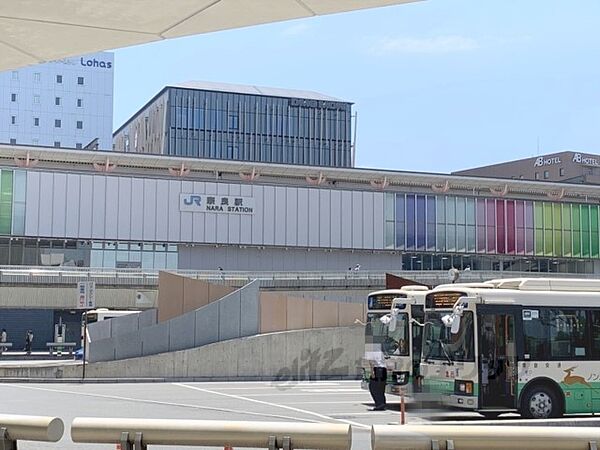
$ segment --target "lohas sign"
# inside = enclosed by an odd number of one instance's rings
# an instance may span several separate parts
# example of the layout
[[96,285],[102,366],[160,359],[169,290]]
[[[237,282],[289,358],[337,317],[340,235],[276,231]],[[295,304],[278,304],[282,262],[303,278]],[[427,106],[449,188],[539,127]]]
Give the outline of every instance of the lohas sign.
[[254,214],[255,205],[254,204],[254,198],[250,197],[230,196],[226,196],[210,194],[192,194],[184,193],[180,195],[179,211],[184,212],[207,212],[229,214]]
[[80,64],[85,67],[96,67],[109,69],[112,68],[112,62],[108,61],[99,60],[95,58],[89,59],[82,57],[80,59]]

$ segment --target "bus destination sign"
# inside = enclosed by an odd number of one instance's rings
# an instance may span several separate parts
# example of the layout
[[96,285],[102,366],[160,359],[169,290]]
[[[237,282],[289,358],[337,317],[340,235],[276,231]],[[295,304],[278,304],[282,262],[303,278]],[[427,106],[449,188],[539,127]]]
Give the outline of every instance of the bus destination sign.
[[456,303],[460,298],[465,296],[465,294],[460,292],[439,292],[429,294],[426,298],[426,302],[427,308],[438,308],[451,309]]
[[383,294],[381,295],[374,295],[368,297],[368,309],[373,310],[391,310],[392,304],[394,298],[398,297],[398,295],[388,294]]

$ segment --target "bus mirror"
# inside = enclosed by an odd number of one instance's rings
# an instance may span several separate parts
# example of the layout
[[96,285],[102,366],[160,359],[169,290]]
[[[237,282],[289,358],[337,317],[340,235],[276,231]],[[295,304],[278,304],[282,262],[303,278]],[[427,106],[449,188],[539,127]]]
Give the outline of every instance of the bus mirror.
[[461,321],[461,316],[459,315],[455,315],[451,327],[451,334],[456,334],[459,332]]
[[397,322],[397,315],[393,315],[392,313],[388,328],[389,332],[393,332],[396,330]]

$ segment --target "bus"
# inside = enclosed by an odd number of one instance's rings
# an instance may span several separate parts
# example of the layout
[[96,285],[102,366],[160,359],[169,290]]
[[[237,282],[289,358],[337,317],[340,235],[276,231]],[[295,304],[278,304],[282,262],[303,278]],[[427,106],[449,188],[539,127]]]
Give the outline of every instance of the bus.
[[142,311],[136,310],[113,310],[105,308],[100,308],[82,312],[81,333],[81,348],[76,351],[75,354],[76,359],[81,359],[83,356],[83,346],[86,345],[86,353],[89,348],[90,337],[87,328],[90,324],[127,315],[140,313]]
[[368,295],[367,302],[367,321],[365,329],[365,356],[362,362],[363,374],[361,387],[367,390],[371,369],[370,357],[375,353],[382,352],[388,369],[388,379],[386,385],[386,393],[398,395],[403,391],[408,394],[417,392],[420,387],[419,367],[421,351],[421,336],[424,313],[423,307],[425,298],[428,288],[424,286],[405,286],[400,289],[391,289],[374,292]]
[[425,391],[437,394],[443,405],[478,412],[487,417],[493,417],[506,412],[516,412],[527,418],[554,418],[567,414],[600,412],[600,280],[555,279],[551,278],[514,278],[489,281],[481,284],[463,285],[459,284],[439,286],[428,293],[425,300],[425,321],[420,370]]

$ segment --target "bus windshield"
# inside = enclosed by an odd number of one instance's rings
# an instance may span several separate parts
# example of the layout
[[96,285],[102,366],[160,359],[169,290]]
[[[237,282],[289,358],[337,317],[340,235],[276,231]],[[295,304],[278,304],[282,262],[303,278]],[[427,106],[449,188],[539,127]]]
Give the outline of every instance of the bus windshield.
[[444,360],[451,364],[455,362],[470,362],[474,361],[474,338],[473,313],[470,311],[465,311],[462,316],[458,333],[454,334],[451,333],[451,328],[445,326],[442,321],[442,317],[450,313],[446,311],[436,312],[426,312],[426,325],[423,344],[423,358],[426,362],[431,359]]
[[382,323],[380,319],[388,313],[381,312],[377,313],[372,312],[367,314],[366,335],[366,340],[368,343],[379,344],[383,352],[387,356],[406,356],[409,354],[408,341],[408,315],[405,313],[401,313],[396,316],[396,326],[394,330],[390,331],[389,326]]

